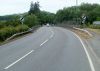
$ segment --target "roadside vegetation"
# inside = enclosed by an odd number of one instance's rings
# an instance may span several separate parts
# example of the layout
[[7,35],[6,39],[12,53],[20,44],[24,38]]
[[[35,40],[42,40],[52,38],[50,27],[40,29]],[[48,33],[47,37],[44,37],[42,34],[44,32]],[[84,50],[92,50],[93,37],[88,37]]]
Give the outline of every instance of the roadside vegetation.
[[34,2],[36,3],[31,2],[30,9],[27,13],[19,14],[10,15],[4,16],[0,16],[0,42],[5,40],[13,35],[17,33],[24,32],[30,29],[31,28],[33,28],[35,26],[42,25],[48,23],[53,23],[54,15],[55,14],[44,11],[41,11],[40,8],[39,2]]
[[96,29],[100,29],[100,25],[89,25],[89,28]]
[[57,12],[55,18],[55,22],[58,23],[63,23],[67,25],[71,25],[70,24],[77,27],[82,28],[89,28],[93,30],[98,30],[96,31],[100,32],[100,25],[93,24],[94,21],[100,21],[100,5],[98,4],[91,4],[87,3],[83,3],[79,6],[74,6],[66,8],[66,7],[58,11]]
[[[34,27],[34,26],[47,24],[48,23],[52,25],[53,24],[63,23],[67,24],[80,25],[81,27],[85,27],[83,26],[97,29],[100,29],[100,26],[96,25],[93,25],[93,21],[100,21],[100,5],[98,4],[92,4],[84,3],[79,6],[66,7],[60,10],[58,10],[56,14],[45,11],[42,11],[40,10],[40,6],[39,2],[34,2],[36,3],[31,2],[30,6],[30,10],[28,12],[21,14],[8,15],[4,16],[0,16],[0,41],[3,41],[15,34],[18,33],[26,31],[29,29]],[[83,16],[86,17],[84,21]],[[71,22],[67,23],[65,22],[69,21]]]
[[[64,27],[66,27],[71,26],[71,27],[75,26],[81,28],[87,28],[92,31],[98,33],[100,33],[100,25],[94,24],[92,23],[95,21],[100,21],[100,5],[98,4],[92,4],[84,3],[79,6],[74,6],[66,8],[66,7],[58,11],[57,12],[55,16],[55,22],[59,24]],[[90,38],[87,34],[77,30],[74,30],[74,32],[75,32],[81,36],[82,37],[88,39],[86,38]]]

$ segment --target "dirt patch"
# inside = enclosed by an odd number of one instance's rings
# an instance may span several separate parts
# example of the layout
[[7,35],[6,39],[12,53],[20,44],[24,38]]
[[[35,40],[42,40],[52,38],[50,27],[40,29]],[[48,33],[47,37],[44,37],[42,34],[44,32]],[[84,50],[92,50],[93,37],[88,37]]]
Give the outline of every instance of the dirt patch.
[[82,31],[74,29],[71,30],[77,34],[82,38],[88,39],[91,38],[90,35]]
[[88,28],[88,30],[92,31],[98,34],[100,34],[100,29],[92,29]]
[[83,31],[73,28],[72,26],[70,27],[66,26],[68,27],[64,26],[65,27],[61,26],[59,26],[67,29],[68,29],[76,33],[77,34],[82,38],[86,39],[90,39],[91,37],[89,34]]

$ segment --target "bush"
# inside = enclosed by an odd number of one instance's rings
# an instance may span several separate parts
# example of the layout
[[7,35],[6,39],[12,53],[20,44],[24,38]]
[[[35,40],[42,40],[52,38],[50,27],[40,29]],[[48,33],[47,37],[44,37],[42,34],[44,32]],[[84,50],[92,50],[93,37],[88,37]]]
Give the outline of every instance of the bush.
[[7,21],[5,24],[5,26],[13,26],[14,27],[21,24],[19,20],[9,20],[11,21]]
[[23,32],[28,30],[30,28],[26,25],[19,25],[15,27],[15,30],[18,32]]
[[6,26],[5,23],[7,21],[0,21],[0,29]]
[[19,20],[12,20],[8,21],[0,21],[0,29],[6,27],[10,26],[15,27],[21,24]]
[[15,27],[10,27],[12,26],[8,27],[7,27],[0,29],[0,40],[3,41],[8,38],[17,33],[26,31],[30,28],[26,25],[19,25]]
[[34,27],[32,26],[38,25],[38,21],[37,16],[33,15],[27,15],[29,16],[25,17],[24,24],[29,26],[30,27]]
[[13,28],[15,27],[6,27],[1,29],[0,30],[0,40],[4,40],[9,37],[16,33],[15,29]]

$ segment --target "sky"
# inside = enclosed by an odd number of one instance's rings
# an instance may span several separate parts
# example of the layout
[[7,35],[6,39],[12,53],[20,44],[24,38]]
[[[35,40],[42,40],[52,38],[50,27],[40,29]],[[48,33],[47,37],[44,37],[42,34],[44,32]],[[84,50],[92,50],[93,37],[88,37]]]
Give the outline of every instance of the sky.
[[[30,5],[31,1],[35,2],[38,1],[40,2],[41,10],[50,11],[48,12],[56,13],[56,11],[65,7],[73,6],[76,5],[76,0],[5,0],[0,0],[0,16],[5,15],[14,14],[23,13],[29,11],[30,7]],[[84,2],[85,3],[96,3],[100,4],[100,0],[78,0],[78,5],[79,5]]]

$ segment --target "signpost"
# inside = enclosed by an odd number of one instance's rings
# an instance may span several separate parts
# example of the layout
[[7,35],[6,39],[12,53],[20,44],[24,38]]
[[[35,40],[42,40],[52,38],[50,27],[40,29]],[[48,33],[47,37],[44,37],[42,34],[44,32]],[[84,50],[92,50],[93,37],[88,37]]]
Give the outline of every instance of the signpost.
[[24,18],[21,14],[20,21],[22,24],[23,26]]
[[78,23],[78,18],[77,13],[78,9],[77,8],[78,4],[78,0],[76,0],[76,24],[77,22],[76,26]]
[[86,22],[87,17],[86,17],[84,13],[82,16],[82,24],[85,24]]

